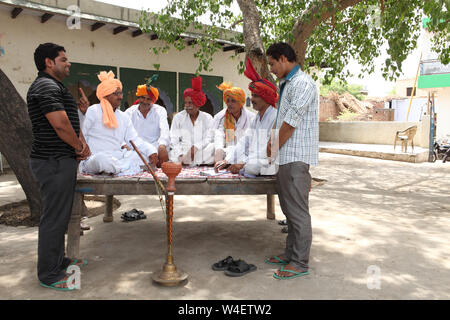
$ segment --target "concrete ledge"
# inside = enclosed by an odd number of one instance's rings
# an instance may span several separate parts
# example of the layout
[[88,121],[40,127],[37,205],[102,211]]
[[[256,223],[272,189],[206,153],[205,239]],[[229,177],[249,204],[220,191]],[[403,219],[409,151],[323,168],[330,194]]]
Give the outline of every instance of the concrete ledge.
[[380,159],[415,163],[428,162],[429,152],[427,149],[418,147],[414,148],[414,152],[401,152],[401,146],[397,147],[395,151],[392,145],[361,144],[355,144],[331,142],[321,142],[319,144],[319,152],[323,152],[356,156]]

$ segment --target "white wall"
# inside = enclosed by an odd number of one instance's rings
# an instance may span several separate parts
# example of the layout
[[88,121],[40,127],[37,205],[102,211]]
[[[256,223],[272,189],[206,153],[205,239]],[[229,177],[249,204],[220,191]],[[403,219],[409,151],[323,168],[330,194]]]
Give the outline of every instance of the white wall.
[[[15,19],[11,19],[10,11],[0,9],[0,44],[5,50],[5,55],[0,57],[0,67],[12,82],[22,97],[26,97],[27,90],[36,77],[37,73],[33,58],[33,52],[40,43],[53,42],[65,47],[69,60],[73,62],[155,70],[153,64],[160,64],[160,71],[194,73],[198,64],[193,55],[194,51],[192,47],[188,47],[181,52],[171,48],[168,54],[155,55],[150,49],[156,46],[160,46],[164,43],[158,40],[151,41],[147,34],[132,38],[130,29],[116,35],[112,33],[113,25],[107,25],[95,31],[90,31],[90,25],[82,23],[82,28],[70,30],[66,25],[66,18],[62,16],[55,16],[45,23],[40,23],[40,15],[30,15],[26,9]],[[207,75],[222,76],[225,81],[232,81],[234,85],[243,88],[249,97],[248,85],[249,81],[243,74],[239,75],[236,67],[240,60],[231,60],[232,52],[219,52],[215,57],[212,64],[213,72],[201,72]],[[246,54],[242,53],[238,58],[243,60]]]
[[436,139],[447,139],[450,143],[450,86],[445,88],[439,88],[435,94],[435,101],[437,117],[437,124]]

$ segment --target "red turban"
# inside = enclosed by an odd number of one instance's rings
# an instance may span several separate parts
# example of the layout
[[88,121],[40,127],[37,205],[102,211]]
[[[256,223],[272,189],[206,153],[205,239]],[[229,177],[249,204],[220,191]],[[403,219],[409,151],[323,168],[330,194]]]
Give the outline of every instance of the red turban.
[[191,97],[193,103],[196,107],[200,107],[204,105],[206,102],[206,97],[202,90],[202,78],[199,76],[196,77],[191,79],[192,87],[193,88],[189,88],[185,89],[184,94],[184,99],[186,99],[186,97]]
[[254,68],[249,58],[247,56],[246,65],[246,69],[243,73],[252,81],[249,85],[249,90],[259,96],[265,101],[271,105],[271,106],[276,107],[276,103],[279,97],[277,91],[276,86],[266,79],[261,78]]

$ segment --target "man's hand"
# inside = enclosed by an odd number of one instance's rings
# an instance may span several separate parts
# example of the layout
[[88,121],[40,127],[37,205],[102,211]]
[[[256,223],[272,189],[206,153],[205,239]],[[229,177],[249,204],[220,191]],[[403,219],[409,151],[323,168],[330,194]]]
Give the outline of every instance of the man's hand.
[[196,153],[198,149],[194,146],[192,146],[190,150],[191,161],[193,161],[195,156],[195,152]]
[[87,159],[91,154],[89,146],[87,144],[84,140],[85,139],[80,139],[80,140],[82,144],[82,149],[78,153],[76,149],[76,159],[80,161],[83,160]]
[[235,165],[230,165],[228,168],[229,171],[234,174],[238,174],[240,170],[244,167],[244,164],[233,164]]
[[219,160],[221,161],[215,162],[214,167],[215,172],[218,173],[219,170],[224,168],[228,165],[227,161],[223,160]]
[[161,167],[162,163],[165,162],[169,161],[169,157],[167,149],[165,145],[160,145],[158,148],[158,160],[157,167]]
[[269,138],[269,142],[268,140],[266,151],[267,157],[269,160],[270,163],[271,155],[271,141]]
[[83,91],[82,88],[79,88],[79,91],[81,96],[78,104],[78,108],[79,108],[83,115],[85,115],[87,110],[89,106],[89,101]]
[[126,144],[125,144],[123,145],[122,145],[121,149],[125,149],[129,151],[133,150]]
[[154,153],[149,156],[149,163],[153,166],[151,167],[155,168],[158,161],[158,158],[157,153]]

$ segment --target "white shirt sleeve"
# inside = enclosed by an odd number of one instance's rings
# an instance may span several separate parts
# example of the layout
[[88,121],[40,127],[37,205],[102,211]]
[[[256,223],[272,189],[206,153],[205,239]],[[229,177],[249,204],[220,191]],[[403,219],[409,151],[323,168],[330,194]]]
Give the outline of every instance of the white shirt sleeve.
[[158,145],[165,145],[168,149],[170,145],[170,131],[168,122],[167,117],[167,111],[163,108],[161,108],[158,113],[160,120],[159,124],[160,126],[160,136],[158,140]]
[[201,121],[203,129],[203,135],[202,139],[194,144],[194,148],[195,147],[199,150],[203,150],[206,146],[212,142],[214,133],[212,127],[213,123],[213,119],[211,115],[207,113],[203,113],[202,115],[201,113],[202,118]]
[[173,118],[170,130],[170,146],[172,150],[172,153],[176,155],[176,157],[183,155],[183,148],[182,143],[183,141],[181,123],[182,119],[181,114],[178,114]]
[[124,138],[127,145],[131,146],[130,141],[131,140],[132,140],[142,155],[148,158],[151,155],[157,152],[156,148],[151,144],[146,142],[138,136],[138,134],[133,125],[128,115],[126,117],[126,125]]

